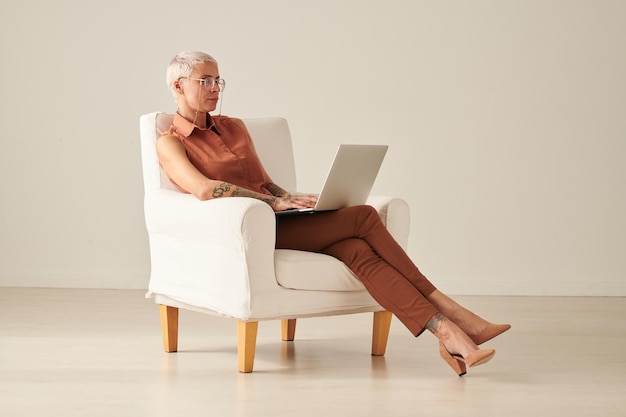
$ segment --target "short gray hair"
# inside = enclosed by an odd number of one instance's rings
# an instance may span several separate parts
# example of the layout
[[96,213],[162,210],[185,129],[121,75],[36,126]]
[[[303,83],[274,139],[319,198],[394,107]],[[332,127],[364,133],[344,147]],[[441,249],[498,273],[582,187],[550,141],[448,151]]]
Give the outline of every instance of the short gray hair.
[[176,99],[176,91],[173,84],[177,80],[181,78],[189,77],[192,73],[196,65],[208,62],[218,64],[215,58],[203,52],[193,51],[183,51],[175,56],[168,65],[166,77],[167,84]]

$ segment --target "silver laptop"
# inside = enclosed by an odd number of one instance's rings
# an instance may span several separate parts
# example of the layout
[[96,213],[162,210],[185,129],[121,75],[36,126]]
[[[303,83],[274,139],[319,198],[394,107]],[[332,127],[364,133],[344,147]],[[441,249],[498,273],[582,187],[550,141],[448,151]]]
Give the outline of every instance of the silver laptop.
[[339,146],[333,162],[327,175],[315,208],[293,209],[276,212],[276,216],[290,215],[302,213],[312,213],[318,211],[324,211],[335,210],[346,207],[365,204],[372,188],[387,150],[388,145],[348,145],[344,144]]

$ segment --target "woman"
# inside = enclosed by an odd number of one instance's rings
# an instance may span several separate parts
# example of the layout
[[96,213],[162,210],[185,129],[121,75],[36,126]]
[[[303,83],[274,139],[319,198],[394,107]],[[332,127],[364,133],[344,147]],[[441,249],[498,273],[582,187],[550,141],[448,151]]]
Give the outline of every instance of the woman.
[[[476,366],[487,362],[496,354],[493,349],[482,350],[477,346],[509,329],[510,325],[498,325],[490,323],[464,308],[439,291],[422,274],[385,228],[375,210],[369,206],[357,206],[305,216],[289,216],[277,218],[276,248],[303,250],[328,254],[344,262],[355,274],[378,303],[392,313],[416,336],[427,329],[439,339],[441,357],[460,375],[464,375],[467,366]],[[161,165],[169,177],[182,191],[190,193],[201,200],[240,196],[255,198],[264,201],[277,211],[293,208],[313,207],[318,199],[313,195],[291,194],[272,182],[259,160],[250,136],[241,120],[222,116],[211,116],[210,112],[215,110],[225,83],[221,78],[216,60],[207,54],[199,52],[183,52],[174,57],[167,70],[167,82],[177,102],[177,108],[172,127],[157,140],[157,152]]]

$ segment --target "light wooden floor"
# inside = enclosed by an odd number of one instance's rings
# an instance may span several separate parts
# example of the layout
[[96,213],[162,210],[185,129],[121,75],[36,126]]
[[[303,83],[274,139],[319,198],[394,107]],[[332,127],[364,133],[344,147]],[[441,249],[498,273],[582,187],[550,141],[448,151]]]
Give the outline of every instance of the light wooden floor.
[[236,355],[236,323],[232,320],[181,311],[179,353],[167,354],[162,351],[158,307],[143,297],[143,291],[23,289],[0,288],[0,413],[4,416],[86,416],[185,416],[272,416],[377,416],[386,417],[413,416],[533,416],[626,416],[626,298],[455,297],[458,301],[494,321],[512,322],[513,329],[487,345],[498,350],[495,358],[486,365],[472,369],[460,379],[440,360],[434,336],[426,333],[415,340],[394,318],[386,357],[370,357],[371,314],[299,320],[295,342],[280,342],[280,322],[260,323],[254,374],[238,374]]

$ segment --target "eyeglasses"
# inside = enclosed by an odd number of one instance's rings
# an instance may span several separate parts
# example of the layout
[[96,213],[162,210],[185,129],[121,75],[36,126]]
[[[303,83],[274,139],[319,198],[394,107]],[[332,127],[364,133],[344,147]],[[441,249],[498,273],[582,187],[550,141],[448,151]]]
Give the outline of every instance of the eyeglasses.
[[211,77],[201,78],[196,78],[182,77],[185,79],[199,81],[201,82],[205,89],[210,90],[214,88],[216,84],[221,92],[222,91],[223,91],[225,87],[225,80],[220,78],[219,79],[215,79]]

